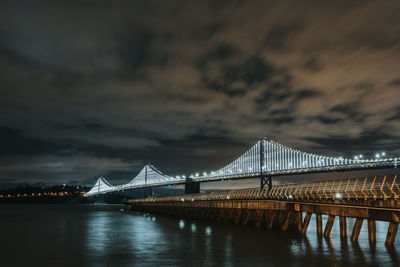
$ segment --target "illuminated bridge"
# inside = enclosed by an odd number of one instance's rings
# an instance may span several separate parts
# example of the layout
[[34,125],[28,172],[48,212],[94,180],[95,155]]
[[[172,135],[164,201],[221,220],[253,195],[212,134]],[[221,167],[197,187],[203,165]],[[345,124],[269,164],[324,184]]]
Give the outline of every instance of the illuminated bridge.
[[[397,167],[398,158],[385,158],[383,153],[379,154],[373,159],[365,159],[360,156],[350,159],[328,157],[304,152],[290,148],[263,138],[242,155],[221,169],[192,175],[173,177],[163,174],[151,165],[146,165],[135,178],[126,184],[114,186],[110,185],[104,178],[100,178],[95,185],[85,196],[90,196],[131,189],[146,188],[176,184],[185,184],[185,194],[179,196],[157,197],[148,197],[140,199],[132,199],[125,202],[132,210],[146,213],[153,213],[213,221],[246,225],[252,225],[259,228],[297,231],[301,234],[306,234],[312,215],[316,217],[317,235],[329,238],[335,219],[339,221],[341,239],[347,238],[347,222],[352,224],[351,242],[357,242],[362,228],[363,222],[367,221],[369,242],[372,247],[376,245],[376,221],[389,222],[385,243],[386,247],[393,247],[400,221],[400,178],[396,175],[392,175],[334,180],[272,186],[271,176],[309,173]],[[261,186],[257,188],[200,193],[200,183],[228,179],[245,179],[247,178],[260,178]],[[326,222],[323,230],[323,215]]]
[[340,157],[333,157],[318,155],[297,150],[264,138],[259,141],[243,154],[233,161],[220,169],[216,170],[193,174],[186,177],[185,175],[173,177],[162,173],[153,166],[149,164],[145,166],[130,182],[120,185],[112,185],[104,178],[99,178],[93,188],[84,195],[91,196],[113,192],[142,188],[148,188],[162,186],[169,186],[179,184],[185,184],[185,193],[198,193],[201,182],[217,181],[227,179],[235,179],[260,178],[261,188],[266,188],[271,189],[272,185],[271,180],[272,176],[310,173],[368,169],[397,167],[399,158],[386,158],[384,154],[378,154],[372,159],[366,159],[361,156],[356,157],[353,159],[347,159]]

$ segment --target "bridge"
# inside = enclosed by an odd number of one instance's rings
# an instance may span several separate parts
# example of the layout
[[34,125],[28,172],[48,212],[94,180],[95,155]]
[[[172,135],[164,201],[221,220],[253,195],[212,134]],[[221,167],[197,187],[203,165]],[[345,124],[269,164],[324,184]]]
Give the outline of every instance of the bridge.
[[[296,231],[305,236],[312,216],[316,216],[317,235],[329,238],[335,219],[339,216],[340,236],[343,239],[347,238],[347,218],[355,218],[350,240],[357,243],[364,220],[368,221],[368,236],[371,247],[376,245],[376,220],[389,222],[385,245],[393,248],[400,219],[400,177],[392,175],[333,180],[305,183],[276,185],[272,187],[272,176],[293,175],[309,173],[373,169],[380,168],[397,168],[399,158],[385,158],[383,153],[376,155],[374,159],[365,159],[360,156],[350,159],[323,156],[296,150],[264,138],[235,160],[218,170],[177,177],[165,175],[150,164],[144,166],[137,176],[126,184],[113,186],[103,178],[99,178],[94,186],[85,196],[90,196],[125,190],[163,186],[174,184],[185,184],[185,194],[180,196],[135,199],[126,201],[132,210],[214,221],[247,225],[251,224],[260,228]],[[200,183],[232,179],[247,179],[250,178],[260,178],[260,188],[221,191],[206,193],[199,193]],[[324,232],[322,216],[327,216]]]
[[378,154],[372,159],[366,159],[361,156],[356,157],[353,159],[347,159],[340,157],[335,157],[323,156],[305,152],[287,147],[271,140],[263,138],[235,160],[223,167],[217,170],[193,174],[186,177],[185,175],[172,177],[162,173],[153,166],[149,164],[143,167],[141,171],[129,182],[125,184],[112,186],[104,177],[99,178],[91,190],[86,193],[85,196],[91,196],[133,189],[175,185],[180,184],[185,184],[185,193],[198,193],[200,188],[200,183],[232,179],[260,178],[260,187],[272,189],[272,177],[282,175],[292,175],[310,173],[355,170],[396,167],[400,158],[386,158],[384,154]]

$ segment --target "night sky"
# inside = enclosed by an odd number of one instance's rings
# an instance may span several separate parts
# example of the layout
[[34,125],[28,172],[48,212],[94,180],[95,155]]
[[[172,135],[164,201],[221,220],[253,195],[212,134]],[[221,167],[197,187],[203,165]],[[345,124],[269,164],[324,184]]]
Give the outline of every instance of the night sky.
[[148,161],[167,174],[178,175],[222,167],[264,136],[291,147],[319,154],[351,157],[355,154],[382,151],[391,156],[400,155],[400,30],[399,1],[196,1],[145,1],[0,1],[0,188],[23,183],[68,183],[93,184],[98,176],[106,176],[112,184],[128,182]]

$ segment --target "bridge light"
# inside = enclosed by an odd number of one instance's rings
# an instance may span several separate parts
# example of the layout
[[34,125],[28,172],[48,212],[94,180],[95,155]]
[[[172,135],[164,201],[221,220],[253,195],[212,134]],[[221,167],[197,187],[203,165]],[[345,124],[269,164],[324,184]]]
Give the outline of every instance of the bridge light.
[[197,173],[196,172],[195,177],[198,177],[199,175],[199,173]]
[[207,173],[205,172],[203,172],[203,176],[207,176]]
[[380,154],[377,153],[375,156],[376,158],[380,158]]
[[342,197],[340,193],[336,193],[335,198],[337,199],[341,199],[341,197]]
[[384,152],[382,152],[381,155],[384,156],[387,154]]
[[194,200],[192,197],[191,201],[193,202]]
[[183,203],[185,201],[182,197],[181,200]]
[[227,199],[230,199],[230,196],[228,194]]
[[360,153],[359,158],[363,158],[363,155],[361,154]]
[[187,176],[183,175],[182,178],[185,179],[186,177]]
[[288,196],[290,200],[291,199],[294,197],[291,195]]

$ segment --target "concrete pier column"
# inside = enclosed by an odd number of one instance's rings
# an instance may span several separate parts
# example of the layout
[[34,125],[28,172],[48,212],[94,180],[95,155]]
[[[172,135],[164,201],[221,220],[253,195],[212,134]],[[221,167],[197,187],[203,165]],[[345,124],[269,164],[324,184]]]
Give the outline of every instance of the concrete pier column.
[[335,216],[333,215],[329,215],[325,228],[324,235],[325,238],[328,238],[330,235],[333,225],[335,218]]
[[353,243],[358,241],[359,236],[362,226],[364,219],[360,218],[356,218],[356,220],[353,229],[351,237],[351,240]]

